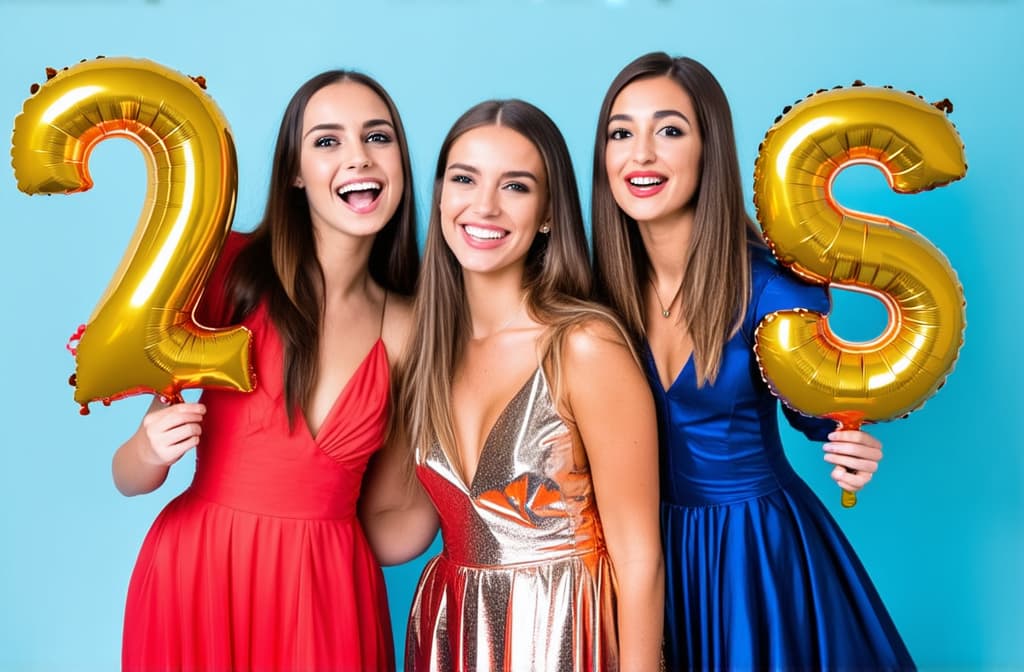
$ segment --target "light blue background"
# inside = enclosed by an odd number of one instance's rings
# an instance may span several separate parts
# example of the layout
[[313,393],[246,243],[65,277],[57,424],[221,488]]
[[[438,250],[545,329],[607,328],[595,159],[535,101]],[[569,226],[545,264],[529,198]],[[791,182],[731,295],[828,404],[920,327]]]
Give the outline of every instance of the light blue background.
[[[875,427],[887,448],[882,470],[854,510],[841,510],[818,447],[788,435],[789,452],[799,471],[824,498],[860,553],[918,663],[925,669],[1023,669],[1024,463],[1019,427],[1022,402],[1018,334],[1024,143],[1021,130],[1024,10],[1018,1],[719,2],[630,0],[296,2],[293,9],[232,0],[0,1],[0,123],[11,127],[32,82],[43,82],[45,66],[62,67],[99,54],[147,57],[188,74],[206,75],[210,92],[233,125],[240,163],[237,229],[250,229],[261,215],[275,134],[286,101],[302,80],[333,66],[359,68],[379,78],[397,100],[409,132],[422,212],[437,147],[454,117],[481,98],[523,96],[547,110],[566,132],[587,200],[594,126],[601,97],[612,76],[633,57],[655,48],[696,57],[718,75],[732,101],[747,192],[758,142],[781,108],[815,89],[862,80],[952,100],[971,168],[965,181],[915,197],[890,194],[881,176],[863,168],[840,180],[844,203],[915,226],[943,250],[959,273],[968,301],[968,330],[957,368],[939,394],[907,420]],[[80,418],[66,381],[75,364],[63,347],[70,333],[91,314],[134,228],[145,187],[144,163],[133,145],[119,140],[99,146],[91,164],[97,186],[84,195],[29,198],[17,191],[10,170],[0,177],[0,267],[5,295],[0,347],[0,670],[111,670],[118,667],[123,596],[139,545],[157,511],[191,478],[191,461],[182,461],[164,487],[149,496],[123,499],[110,483],[109,459],[116,446],[133,431],[149,399],[129,398]],[[401,642],[410,594],[422,563],[388,571],[397,642]],[[836,309],[841,330],[868,337],[882,315],[877,307],[841,298]]]

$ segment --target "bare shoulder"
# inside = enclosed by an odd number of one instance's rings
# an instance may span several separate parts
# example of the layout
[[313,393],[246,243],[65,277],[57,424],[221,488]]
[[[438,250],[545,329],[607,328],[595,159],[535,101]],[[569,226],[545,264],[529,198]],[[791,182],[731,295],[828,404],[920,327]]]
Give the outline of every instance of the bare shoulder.
[[569,368],[585,370],[591,366],[605,366],[610,360],[636,361],[623,329],[611,318],[596,315],[591,316],[568,328],[563,344],[563,355]]
[[413,303],[411,298],[389,292],[387,302],[382,329],[382,336],[391,361],[395,363],[401,360],[405,354],[413,323]]

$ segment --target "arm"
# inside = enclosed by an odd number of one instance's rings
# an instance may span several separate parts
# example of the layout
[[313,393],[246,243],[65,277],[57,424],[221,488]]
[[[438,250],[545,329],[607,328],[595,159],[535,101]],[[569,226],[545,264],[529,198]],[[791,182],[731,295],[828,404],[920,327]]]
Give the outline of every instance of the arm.
[[[824,441],[825,461],[833,465],[831,476],[841,488],[849,492],[857,492],[864,487],[876,471],[882,455],[880,442],[866,432],[850,430],[837,431],[835,422],[829,419],[804,416],[783,404],[783,412],[789,424],[812,440]],[[769,312],[801,307],[824,314],[830,313],[830,301],[826,290],[822,287],[809,284],[779,268],[761,288],[754,307],[755,325]]]
[[165,480],[170,466],[180,459],[184,453],[197,445],[202,431],[201,422],[206,409],[204,405],[196,403],[181,403],[168,406],[155,398],[135,434],[119,447],[114,455],[112,463],[113,480],[118,490],[126,496],[148,493],[159,487]]
[[408,441],[400,431],[397,436],[379,451],[371,463],[364,480],[359,505],[359,515],[367,538],[380,564],[386,566],[404,563],[422,554],[435,539],[439,525],[436,509],[411,470]]
[[621,669],[625,672],[659,670],[663,634],[664,568],[660,538],[657,424],[652,396],[645,378],[630,350],[620,336],[607,324],[592,323],[569,333],[565,345],[564,376],[567,399],[575,425],[582,439],[589,463],[606,542],[618,589],[617,614]]
[[[437,515],[432,503],[413,472],[411,446],[403,427],[396,426],[389,440],[373,459],[364,477],[359,504],[359,514],[366,536],[380,564],[387,566],[404,563],[422,554],[434,540],[439,526]],[[397,295],[390,295],[386,309],[382,335],[388,352],[391,368],[399,380],[403,379],[400,373],[404,365],[409,335],[414,324],[411,300]],[[395,390],[392,397],[399,400],[402,395]],[[396,412],[399,401],[393,403],[392,412]]]

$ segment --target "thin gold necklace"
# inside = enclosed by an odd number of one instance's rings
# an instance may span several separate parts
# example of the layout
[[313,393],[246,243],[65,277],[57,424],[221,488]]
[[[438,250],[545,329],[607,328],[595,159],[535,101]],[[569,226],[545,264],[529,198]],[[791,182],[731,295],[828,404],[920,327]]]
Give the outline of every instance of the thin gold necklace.
[[671,314],[671,308],[679,298],[684,284],[681,282],[675,294],[667,306],[661,301],[657,286],[656,285],[652,276],[649,276],[648,278],[654,292],[660,308],[662,317],[668,319]]
[[481,340],[488,337],[502,332],[511,326],[518,316],[519,317],[526,302],[527,294],[524,292],[520,301],[511,315],[505,322],[495,329],[489,332],[487,336],[474,338],[474,340]]

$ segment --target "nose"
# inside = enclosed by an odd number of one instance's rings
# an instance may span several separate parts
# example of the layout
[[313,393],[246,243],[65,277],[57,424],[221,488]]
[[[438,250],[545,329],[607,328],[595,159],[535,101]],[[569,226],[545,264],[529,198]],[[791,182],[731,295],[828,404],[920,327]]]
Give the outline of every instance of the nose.
[[499,203],[495,189],[484,187],[477,189],[473,201],[473,212],[478,215],[484,217],[492,217],[497,215],[500,211]]
[[654,145],[654,138],[648,134],[638,134],[633,145],[632,157],[635,162],[641,165],[647,164],[653,162],[655,158]]
[[344,164],[347,169],[352,169],[365,168],[371,166],[371,161],[369,155],[364,146],[361,142],[357,142],[348,144],[348,151],[344,159]]

